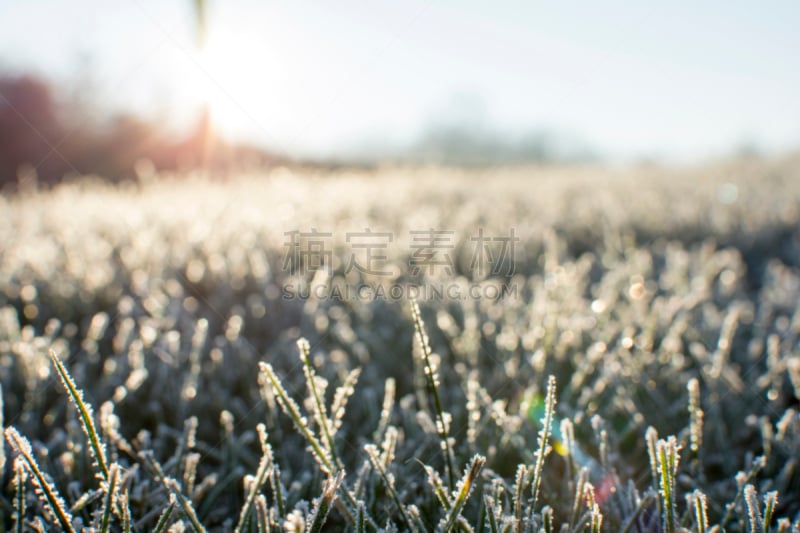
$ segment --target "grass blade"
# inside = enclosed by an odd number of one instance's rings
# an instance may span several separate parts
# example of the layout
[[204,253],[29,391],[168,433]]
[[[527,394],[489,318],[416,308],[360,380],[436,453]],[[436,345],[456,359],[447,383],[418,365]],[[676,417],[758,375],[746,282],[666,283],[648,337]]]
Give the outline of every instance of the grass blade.
[[4,432],[6,438],[13,450],[23,458],[25,467],[32,476],[32,481],[40,499],[53,516],[60,527],[69,533],[75,533],[72,524],[72,517],[66,509],[66,505],[56,488],[41,470],[33,455],[32,449],[28,440],[24,437],[13,427],[7,427]]
[[14,508],[15,510],[15,533],[23,533],[25,524],[24,519],[26,511],[26,499],[25,484],[27,476],[22,457],[17,457],[14,462],[14,480],[13,482],[15,490]]
[[556,381],[555,377],[551,375],[548,379],[544,417],[541,421],[542,426],[539,433],[537,454],[533,473],[532,492],[531,513],[533,513],[538,499],[541,485],[543,468],[548,446],[554,415],[556,400]]
[[117,484],[119,476],[119,465],[113,463],[109,472],[109,477],[108,481],[101,484],[105,493],[103,501],[102,513],[102,517],[99,529],[100,533],[108,533],[111,523],[111,519],[116,498]]
[[267,433],[264,424],[259,424],[257,428],[262,448],[262,456],[255,476],[251,481],[246,491],[247,495],[240,514],[238,523],[235,529],[235,533],[240,533],[245,530],[249,522],[253,506],[257,497],[271,475],[273,467],[272,462],[272,453],[271,448],[267,440]]
[[771,523],[773,514],[775,509],[778,504],[778,495],[777,491],[773,491],[766,494],[764,498],[763,528],[764,531],[768,531]]
[[439,381],[438,370],[432,361],[433,356],[425,326],[418,303],[412,299],[411,311],[415,327],[416,338],[423,358],[426,379],[429,390],[434,400],[437,420],[437,428],[445,457],[446,470],[448,481],[448,487],[452,490],[455,484],[455,477],[449,431],[449,415],[444,411],[439,392]]
[[313,433],[306,420],[300,413],[298,405],[294,401],[288,394],[277,375],[269,363],[259,362],[260,371],[268,378],[273,390],[277,395],[278,402],[284,411],[292,420],[296,428],[310,445],[312,454],[326,473],[331,474],[335,473],[335,467],[324,447]]
[[456,493],[453,496],[453,505],[445,519],[440,524],[440,530],[447,532],[453,531],[474,485],[476,479],[486,462],[486,458],[480,455],[475,455],[472,459],[462,478],[459,483]]
[[310,533],[319,533],[321,532],[333,503],[336,498],[337,492],[344,478],[344,472],[340,471],[334,478],[329,478],[324,485],[322,495],[316,499],[310,516],[307,521],[307,528]]
[[667,440],[659,440],[656,447],[657,449],[658,465],[660,478],[660,490],[662,501],[663,526],[666,533],[675,533],[678,527],[675,509],[675,479],[679,458],[678,452],[679,448],[676,440],[674,436],[670,436]]
[[304,337],[297,341],[297,345],[301,360],[303,364],[304,373],[309,394],[312,399],[313,413],[317,423],[320,428],[324,439],[323,443],[336,469],[332,474],[342,468],[341,462],[336,453],[332,435],[333,429],[325,406],[322,400],[322,394],[319,389],[317,382],[318,378],[310,360],[310,346],[308,342]]
[[78,413],[80,418],[81,425],[90,445],[90,449],[94,460],[104,481],[108,481],[109,473],[105,448],[104,444],[100,440],[99,436],[94,423],[92,409],[90,405],[84,402],[82,390],[78,389],[73,379],[60,359],[52,349],[49,353],[51,360],[59,376],[62,383]]
[[195,511],[191,502],[187,497],[183,495],[180,485],[175,479],[171,478],[164,479],[164,483],[167,488],[175,497],[192,526],[197,533],[206,533],[205,527],[200,523]]
[[258,533],[269,533],[270,529],[269,513],[265,496],[263,494],[259,494],[255,501],[256,518]]
[[395,488],[394,478],[386,471],[378,453],[377,448],[374,444],[367,444],[364,448],[368,456],[373,467],[379,474],[383,480],[387,491],[393,499],[404,522],[409,530],[413,529],[412,523],[410,518],[407,514],[404,506]]
[[174,496],[170,494],[170,501],[168,506],[164,510],[160,516],[153,530],[153,533],[162,533],[166,531],[169,525],[170,520],[174,511],[176,507],[176,502]]
[[757,492],[755,488],[752,484],[747,484],[744,490],[745,501],[750,528],[751,533],[764,533],[763,520],[760,509],[760,505]]

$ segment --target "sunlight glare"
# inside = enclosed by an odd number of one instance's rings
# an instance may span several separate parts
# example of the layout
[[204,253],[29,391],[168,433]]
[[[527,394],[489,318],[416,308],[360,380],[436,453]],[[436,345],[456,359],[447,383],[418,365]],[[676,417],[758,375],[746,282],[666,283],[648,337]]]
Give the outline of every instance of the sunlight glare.
[[190,100],[208,110],[213,128],[224,135],[231,135],[260,128],[262,123],[273,108],[269,101],[277,97],[283,65],[266,41],[249,35],[241,35],[229,32],[210,32],[206,44],[197,57],[197,64],[191,79],[179,80],[182,93],[192,93]]

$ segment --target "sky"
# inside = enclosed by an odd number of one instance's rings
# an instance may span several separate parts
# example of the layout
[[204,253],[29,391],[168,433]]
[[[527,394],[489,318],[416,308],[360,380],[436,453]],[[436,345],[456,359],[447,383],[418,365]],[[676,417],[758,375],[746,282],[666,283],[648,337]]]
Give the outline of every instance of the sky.
[[192,123],[204,101],[209,103],[213,122],[228,136],[286,152],[322,156],[348,152],[360,146],[389,147],[408,144],[435,125],[456,123],[510,136],[546,129],[571,138],[614,160],[650,157],[689,159],[720,155],[750,144],[772,153],[800,146],[800,30],[800,3],[791,0],[751,1],[576,2],[439,0],[309,1],[208,0],[208,39],[200,50],[191,0],[3,0],[0,4],[0,67],[14,71],[31,70],[49,77],[69,92],[88,95],[106,110],[134,111],[176,128]]

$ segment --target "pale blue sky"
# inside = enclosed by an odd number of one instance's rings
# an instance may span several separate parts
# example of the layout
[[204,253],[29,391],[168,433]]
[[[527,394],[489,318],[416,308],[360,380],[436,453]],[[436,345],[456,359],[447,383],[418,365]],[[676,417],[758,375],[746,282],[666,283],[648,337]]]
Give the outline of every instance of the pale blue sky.
[[771,151],[800,146],[800,30],[800,3],[793,1],[546,2],[432,1],[306,1],[210,0],[208,51],[201,57],[194,42],[190,0],[5,0],[0,3],[0,64],[13,68],[32,68],[70,87],[75,72],[90,71],[94,88],[107,108],[136,110],[177,125],[187,122],[204,98],[211,102],[213,116],[228,134],[285,150],[326,155],[366,142],[388,146],[409,141],[435,121],[458,120],[515,134],[546,127],[580,139],[601,152],[620,159],[653,155],[685,159],[720,154],[750,140]]

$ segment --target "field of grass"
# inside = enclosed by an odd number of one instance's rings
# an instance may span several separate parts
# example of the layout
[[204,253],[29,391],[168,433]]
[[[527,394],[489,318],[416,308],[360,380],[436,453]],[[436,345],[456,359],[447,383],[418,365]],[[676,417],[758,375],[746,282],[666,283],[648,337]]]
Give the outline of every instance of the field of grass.
[[[410,531],[555,532],[800,531],[800,158],[741,160],[677,169],[568,167],[461,171],[438,169],[321,172],[284,169],[217,182],[196,176],[171,176],[115,187],[91,179],[0,199],[0,375],[4,437],[0,531]],[[494,277],[476,270],[473,259],[480,234],[519,239]],[[390,234],[372,273],[353,268],[352,259],[366,260],[354,232]],[[445,229],[447,262],[413,271],[433,251],[418,247],[420,232]],[[329,268],[315,269],[310,256],[292,257],[293,231],[318,234],[301,242],[330,254]]]

